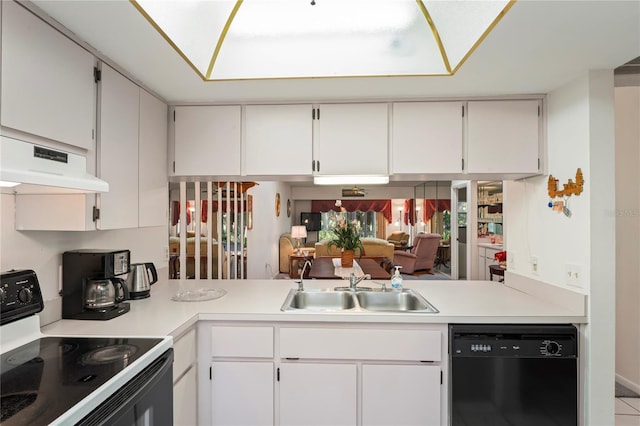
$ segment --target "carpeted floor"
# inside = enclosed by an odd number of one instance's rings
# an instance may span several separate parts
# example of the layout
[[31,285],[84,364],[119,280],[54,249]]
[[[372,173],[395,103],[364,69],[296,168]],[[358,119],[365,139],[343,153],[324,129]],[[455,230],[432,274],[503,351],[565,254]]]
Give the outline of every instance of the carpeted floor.
[[404,280],[449,280],[451,279],[450,275],[440,271],[436,270],[432,273],[423,273],[417,272],[419,273],[408,275],[410,274],[401,274]]
[[640,398],[640,395],[620,384],[616,382],[615,385],[615,396],[617,397],[636,398]]

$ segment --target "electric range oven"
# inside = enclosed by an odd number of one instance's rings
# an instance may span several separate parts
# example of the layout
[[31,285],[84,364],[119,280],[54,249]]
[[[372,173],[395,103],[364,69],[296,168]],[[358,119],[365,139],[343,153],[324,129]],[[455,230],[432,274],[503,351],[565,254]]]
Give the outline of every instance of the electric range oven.
[[29,270],[3,272],[0,286],[1,316],[0,342],[2,346],[0,357],[0,400],[1,404],[0,421],[4,426],[23,425],[171,425],[173,421],[173,403],[172,372],[173,356],[171,338],[127,337],[94,337],[48,336],[40,334],[38,313],[44,306],[36,274]]

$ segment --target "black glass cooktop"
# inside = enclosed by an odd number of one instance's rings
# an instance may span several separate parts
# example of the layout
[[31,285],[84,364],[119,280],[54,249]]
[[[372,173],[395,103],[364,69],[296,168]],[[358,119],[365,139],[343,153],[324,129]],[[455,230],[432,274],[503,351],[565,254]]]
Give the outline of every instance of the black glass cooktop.
[[86,338],[64,337],[44,337],[1,355],[1,374],[0,378],[1,408],[0,423],[5,426],[18,425],[47,425],[70,409],[88,395],[163,340],[151,338]]

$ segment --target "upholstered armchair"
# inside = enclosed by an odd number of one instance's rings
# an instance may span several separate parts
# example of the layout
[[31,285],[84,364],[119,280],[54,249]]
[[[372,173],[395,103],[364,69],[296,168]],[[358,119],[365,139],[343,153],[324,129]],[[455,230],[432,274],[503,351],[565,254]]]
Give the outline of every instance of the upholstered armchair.
[[391,242],[395,247],[397,249],[401,249],[406,247],[408,243],[409,239],[409,234],[402,231],[394,231],[387,237],[387,241]]
[[440,244],[441,238],[441,234],[417,234],[413,242],[413,246],[410,252],[399,250],[395,251],[394,262],[395,266],[402,266],[401,273],[411,274],[422,269],[430,273],[433,267],[438,248]]

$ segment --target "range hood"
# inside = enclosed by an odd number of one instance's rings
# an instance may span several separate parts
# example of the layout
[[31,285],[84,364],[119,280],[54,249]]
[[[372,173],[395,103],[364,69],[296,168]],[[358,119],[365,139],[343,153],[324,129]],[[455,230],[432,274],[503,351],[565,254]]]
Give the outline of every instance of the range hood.
[[4,187],[2,192],[7,192],[7,186],[10,192],[22,194],[90,193],[108,192],[109,188],[108,183],[87,173],[86,162],[86,157],[84,156],[0,135],[0,185]]

